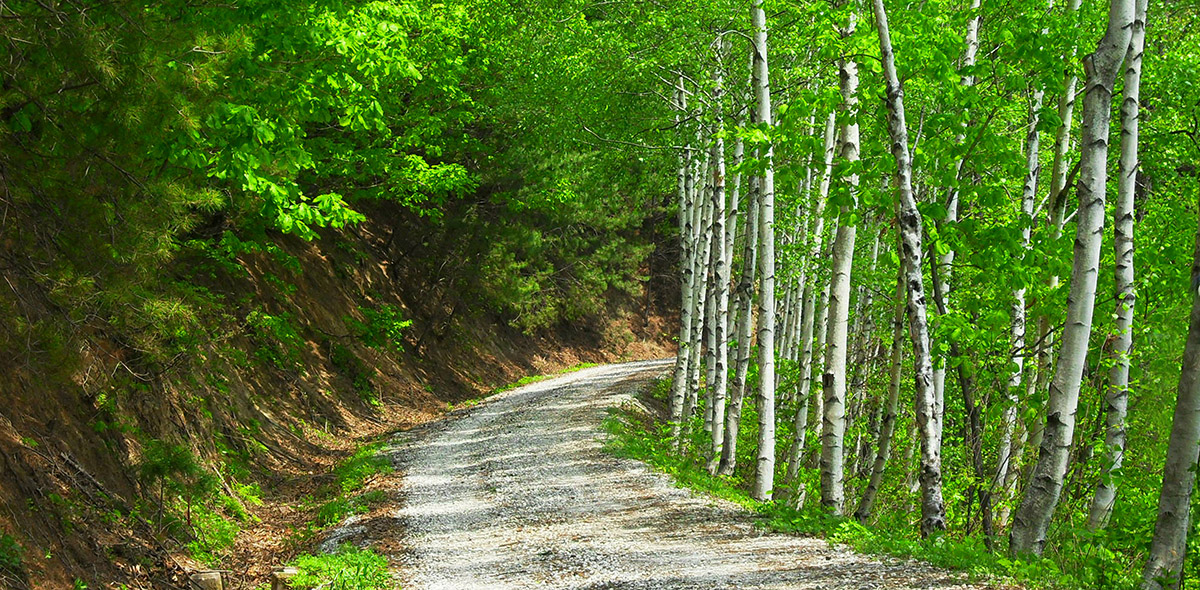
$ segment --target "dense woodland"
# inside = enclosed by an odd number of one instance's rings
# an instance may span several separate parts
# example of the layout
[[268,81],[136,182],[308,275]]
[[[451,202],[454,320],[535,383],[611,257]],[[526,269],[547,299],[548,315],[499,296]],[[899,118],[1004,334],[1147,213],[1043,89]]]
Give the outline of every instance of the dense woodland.
[[[1192,498],[1200,440],[1200,7],[1190,2],[1116,0],[717,2],[478,0],[134,2],[17,0],[0,3],[0,384],[13,396],[0,413],[13,484],[3,488],[0,579],[19,588],[38,581],[30,565],[88,504],[146,538],[172,537],[216,565],[224,551],[192,517],[194,503],[206,522],[237,523],[264,457],[287,453],[254,440],[266,419],[330,404],[343,385],[370,414],[385,375],[366,368],[385,356],[414,366],[486,347],[473,332],[483,320],[530,337],[588,325],[661,301],[679,313],[664,333],[680,350],[668,394],[670,454],[802,519],[819,513],[831,527],[863,526],[922,543],[947,543],[1091,587],[1198,587]],[[54,493],[35,473],[73,444],[113,455],[58,467],[74,474],[108,464],[94,492]],[[331,264],[329,281],[354,285],[342,316],[315,286],[318,264]],[[280,427],[309,440],[302,419]],[[86,560],[63,564],[69,578]],[[607,342],[633,338],[607,330]]]
[[756,499],[841,515],[900,534],[979,540],[978,550],[1026,560],[1053,554],[1076,582],[1094,586],[1130,586],[1138,569],[1146,588],[1177,587],[1186,568],[1190,505],[1199,443],[1200,241],[1196,241],[1197,48],[1194,7],[1135,2],[983,5],[979,2],[899,4],[875,1],[751,7],[749,16],[714,28],[707,66],[662,77],[674,85],[682,278],[680,349],[671,392],[672,436],[711,473],[739,476]]

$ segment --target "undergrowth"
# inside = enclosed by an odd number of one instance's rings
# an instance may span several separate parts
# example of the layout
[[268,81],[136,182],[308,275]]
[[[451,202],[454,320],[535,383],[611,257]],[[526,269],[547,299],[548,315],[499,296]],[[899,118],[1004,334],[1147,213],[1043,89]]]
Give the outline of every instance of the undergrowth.
[[[349,516],[368,512],[372,506],[387,501],[387,494],[381,490],[362,491],[374,477],[392,472],[393,468],[387,456],[380,454],[386,441],[378,441],[362,446],[349,457],[337,464],[333,470],[334,480],[318,494],[325,500],[310,499],[308,503],[316,507],[314,519],[301,529],[293,531],[290,543],[294,545],[311,544],[321,531],[337,524]],[[346,543],[333,554],[300,554],[288,564],[300,569],[300,574],[289,581],[290,587],[299,589],[344,590],[382,590],[394,587],[388,569],[388,560],[369,549],[360,549]]]
[[[614,411],[603,424],[609,436],[605,448],[615,456],[639,460],[670,476],[678,485],[738,504],[755,514],[756,524],[773,531],[821,537],[830,542],[844,544],[861,553],[917,559],[939,567],[966,573],[973,580],[988,580],[1019,584],[1024,587],[1060,590],[1079,590],[1099,588],[1132,589],[1138,586],[1137,568],[1122,567],[1109,551],[1108,558],[1101,547],[1090,545],[1056,553],[1058,559],[1014,560],[1002,553],[988,551],[979,537],[944,534],[924,539],[918,537],[910,523],[892,519],[863,524],[851,518],[834,516],[811,500],[799,509],[782,502],[758,502],[750,496],[745,475],[711,476],[694,450],[702,440],[689,441],[681,455],[670,435],[670,425],[656,420],[632,408],[621,408]],[[748,439],[739,444],[739,456],[753,449],[753,409],[747,408],[742,435]],[[651,397],[663,397],[670,382],[660,381],[654,385]]]
[[337,552],[330,554],[313,555],[309,554],[298,556],[288,564],[299,569],[299,574],[289,580],[289,586],[296,589],[313,590],[382,590],[396,587],[389,574],[387,559],[368,549],[359,549],[350,544],[344,544]]

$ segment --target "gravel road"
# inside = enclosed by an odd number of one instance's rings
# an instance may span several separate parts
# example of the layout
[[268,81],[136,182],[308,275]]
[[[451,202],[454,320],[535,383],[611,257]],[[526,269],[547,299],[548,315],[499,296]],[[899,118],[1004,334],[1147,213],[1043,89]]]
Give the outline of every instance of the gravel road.
[[401,582],[406,590],[475,590],[537,588],[570,589],[771,589],[836,588],[841,589],[978,588],[953,575],[919,564],[898,561],[882,562],[827,545],[826,541],[765,532],[753,526],[749,514],[735,505],[694,495],[638,462],[614,458],[603,451],[601,423],[608,409],[630,399],[640,386],[669,370],[672,361],[650,361],[597,367],[529,385],[495,397],[426,434],[392,446],[393,458],[405,474],[405,505],[395,512],[396,526],[403,527],[406,547],[399,556]]

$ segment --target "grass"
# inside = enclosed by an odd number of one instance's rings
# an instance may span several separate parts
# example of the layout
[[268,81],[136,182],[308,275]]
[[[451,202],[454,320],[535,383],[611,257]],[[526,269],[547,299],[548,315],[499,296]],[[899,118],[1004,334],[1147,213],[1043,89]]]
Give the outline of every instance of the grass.
[[[849,518],[835,516],[811,504],[800,510],[780,503],[754,501],[739,478],[711,476],[694,456],[677,452],[671,439],[669,426],[628,408],[613,411],[604,426],[609,435],[605,449],[616,456],[639,460],[670,476],[682,487],[734,502],[754,513],[758,525],[773,531],[822,537],[833,543],[845,544],[861,553],[918,559],[939,567],[966,573],[971,579],[1013,583],[1029,588],[1067,590],[1136,588],[1138,583],[1137,568],[1123,567],[1111,557],[1097,556],[1103,562],[1060,562],[1047,558],[1032,560],[1013,560],[1002,554],[986,551],[980,538],[942,535],[922,540],[911,533],[912,527],[893,518],[870,527]],[[900,521],[909,515],[900,514]]]
[[299,569],[299,574],[289,581],[289,586],[296,589],[315,590],[383,590],[397,587],[389,574],[387,559],[368,549],[359,549],[350,544],[345,544],[336,553],[316,555],[306,554],[297,557],[287,564]]
[[551,374],[537,375],[530,375],[522,378],[514,382],[495,388],[487,394],[481,397],[469,399],[458,403],[447,403],[447,411],[452,411],[456,409],[467,408],[477,405],[489,397],[527,385],[546,380],[561,375],[599,366],[597,363],[589,363],[585,362],[574,365]]
[[[333,470],[334,480],[324,491],[325,500],[316,509],[314,520],[293,533],[289,545],[309,544],[317,538],[320,531],[335,525],[350,515],[365,513],[373,506],[387,500],[387,494],[383,490],[362,491],[374,477],[392,472],[393,468],[389,459],[381,454],[386,441],[376,441],[362,446],[349,457],[337,464]],[[368,549],[359,549],[348,543],[332,554],[300,554],[288,564],[300,569],[300,574],[289,581],[289,586],[296,589],[346,590],[382,590],[396,587],[389,573],[387,559]]]
[[599,366],[597,363],[589,363],[585,362],[574,365],[561,370],[555,373],[542,375],[530,375],[522,378],[515,382],[500,387],[493,390],[490,395],[492,395],[555,377],[561,375]]

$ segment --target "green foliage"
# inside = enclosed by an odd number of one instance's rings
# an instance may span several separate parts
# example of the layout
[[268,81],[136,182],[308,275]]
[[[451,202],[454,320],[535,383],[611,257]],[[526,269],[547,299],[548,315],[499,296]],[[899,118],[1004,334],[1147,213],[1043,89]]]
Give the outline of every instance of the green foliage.
[[359,306],[358,311],[364,317],[362,321],[348,316],[345,320],[352,334],[367,346],[396,353],[401,352],[404,346],[404,331],[412,325],[412,321],[404,319],[400,309],[390,304],[383,304],[373,309]]
[[0,577],[9,576],[22,576],[23,566],[24,548],[19,544],[13,536],[6,533],[0,533]]
[[318,588],[333,590],[384,590],[396,587],[388,571],[388,560],[368,549],[359,549],[350,544],[344,544],[336,553],[317,555],[300,555],[288,564],[297,567],[300,571],[298,575],[289,580],[289,586],[296,589],[314,590]]
[[370,378],[369,370],[358,357],[347,347],[339,343],[330,342],[330,361],[334,367],[351,380],[354,390],[362,400],[372,405],[380,404],[377,392]]
[[191,507],[188,515],[193,539],[186,543],[186,547],[193,557],[210,566],[219,565],[227,550],[232,547],[241,528],[235,520],[228,518],[216,510],[201,504]]
[[[217,565],[232,545],[241,529],[239,522],[252,519],[239,500],[221,494],[218,478],[198,461],[190,449],[184,446],[152,439],[144,445],[143,456],[138,466],[140,475],[152,485],[157,484],[157,520],[159,525],[172,532],[190,537],[185,546],[194,557],[209,565]],[[239,486],[239,493],[257,501],[256,487]]]
[[314,521],[317,526],[322,527],[332,526],[340,522],[350,515],[366,513],[375,505],[381,504],[387,500],[386,494],[380,490],[376,490],[350,497],[340,495],[326,502],[319,507]]
[[336,481],[336,486],[343,493],[349,493],[361,490],[372,477],[392,472],[393,468],[389,457],[381,453],[386,446],[386,440],[362,446],[349,457],[338,464],[333,471]]
[[269,363],[282,370],[297,370],[301,369],[300,358],[305,342],[292,324],[292,314],[284,312],[274,316],[261,310],[253,310],[245,318],[248,331],[259,344],[254,353],[259,360],[265,363]]
[[[1030,588],[1052,588],[1062,590],[1081,590],[1093,588],[1138,588],[1140,570],[1119,553],[1107,548],[1103,538],[1077,531],[1063,537],[1077,539],[1076,543],[1047,558],[1030,560],[1013,560],[987,550],[978,537],[945,534],[921,540],[904,513],[892,513],[871,524],[864,525],[852,519],[834,516],[813,502],[798,510],[785,502],[758,503],[749,495],[747,484],[750,479],[709,475],[698,455],[678,453],[670,435],[670,426],[630,409],[615,410],[603,423],[608,436],[605,450],[617,456],[639,460],[670,476],[680,486],[737,503],[754,513],[757,523],[774,531],[823,537],[831,543],[847,544],[859,552],[917,559],[942,567],[967,573],[974,579],[1009,580]],[[669,380],[662,380],[652,387],[651,391],[668,391]],[[816,490],[815,471],[805,478],[810,489]],[[755,423],[752,414],[742,421],[746,426]],[[752,448],[752,441],[748,440],[741,447]]]

